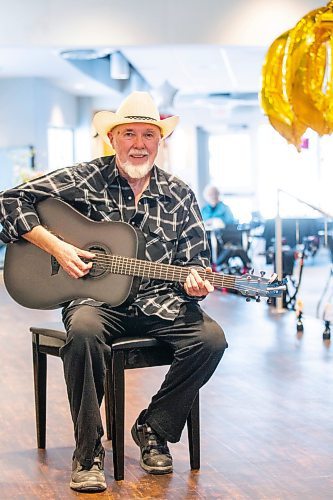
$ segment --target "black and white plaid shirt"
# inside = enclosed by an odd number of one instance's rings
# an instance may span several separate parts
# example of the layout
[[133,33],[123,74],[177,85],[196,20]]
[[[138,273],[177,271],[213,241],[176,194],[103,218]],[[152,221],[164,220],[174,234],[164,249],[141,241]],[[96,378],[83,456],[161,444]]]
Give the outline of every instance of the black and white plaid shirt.
[[[0,220],[3,226],[0,238],[4,243],[13,242],[40,223],[34,207],[36,203],[50,196],[60,198],[94,221],[123,221],[131,224],[142,231],[146,242],[145,256],[147,260],[167,264],[205,267],[209,265],[209,249],[201,216],[194,194],[188,186],[177,178],[154,166],[149,186],[142,195],[136,208],[134,195],[127,181],[119,175],[114,156],[109,156],[55,171],[12,189],[0,193]],[[136,298],[130,307],[137,306],[147,315],[157,315],[165,319],[172,320],[178,315],[180,306],[185,301],[192,300],[178,284],[143,278]],[[101,304],[91,299],[78,299],[70,304],[87,303],[94,305]]]

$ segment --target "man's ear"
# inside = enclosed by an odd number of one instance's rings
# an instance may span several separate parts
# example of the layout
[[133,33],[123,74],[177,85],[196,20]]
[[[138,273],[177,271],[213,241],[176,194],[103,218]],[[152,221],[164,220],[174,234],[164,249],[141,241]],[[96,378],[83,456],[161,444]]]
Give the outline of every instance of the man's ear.
[[108,137],[111,145],[113,148],[113,136],[112,131],[109,131],[107,134]]

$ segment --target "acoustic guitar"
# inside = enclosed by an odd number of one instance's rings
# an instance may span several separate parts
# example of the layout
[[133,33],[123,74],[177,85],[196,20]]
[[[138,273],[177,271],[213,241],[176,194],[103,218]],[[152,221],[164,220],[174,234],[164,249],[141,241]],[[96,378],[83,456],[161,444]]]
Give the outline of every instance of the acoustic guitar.
[[[93,252],[96,256],[92,259],[93,265],[89,274],[79,279],[72,278],[62,269],[54,257],[24,239],[8,245],[6,250],[4,270],[4,280],[7,290],[13,299],[21,305],[33,309],[55,309],[74,299],[83,298],[90,298],[107,303],[114,307],[134,299],[142,277],[172,282],[184,283],[190,271],[190,267],[165,264],[144,260],[144,239],[139,230],[124,222],[92,221],[64,202],[55,198],[50,198],[37,204],[37,211],[42,225],[65,241],[83,249]],[[238,291],[249,299],[253,298],[259,301],[261,297],[276,297],[281,296],[286,287],[284,281],[277,281],[274,274],[269,280],[252,274],[237,276],[210,272],[203,269],[198,271],[201,277],[210,281],[214,287],[221,287]]]

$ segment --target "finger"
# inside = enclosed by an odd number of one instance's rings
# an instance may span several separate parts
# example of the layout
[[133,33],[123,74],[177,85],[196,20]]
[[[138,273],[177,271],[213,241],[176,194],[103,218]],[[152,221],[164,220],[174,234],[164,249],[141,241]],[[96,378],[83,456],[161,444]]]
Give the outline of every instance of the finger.
[[96,254],[92,252],[84,250],[77,248],[76,249],[76,253],[81,257],[92,259],[92,258],[96,257]]
[[214,291],[214,287],[210,282],[209,280],[205,280],[204,285],[205,285],[205,289],[206,289],[208,293],[210,293]]
[[184,284],[184,287],[187,294],[191,295],[192,293],[192,284],[190,276],[187,276],[186,280]]
[[73,261],[74,266],[75,266],[81,271],[88,271],[92,268],[93,264],[93,262],[87,262],[83,261],[80,257],[82,256],[77,256]]
[[196,292],[198,291],[200,287],[197,281],[196,276],[192,274],[192,270],[191,273],[188,277],[187,279],[188,279],[189,288]]
[[194,276],[189,275],[187,278],[185,283],[184,286],[186,293],[191,296],[195,296],[199,295],[199,289],[197,284],[193,277]]
[[196,269],[192,268],[194,269],[191,269],[191,274],[199,288],[201,288],[203,285],[203,280]]

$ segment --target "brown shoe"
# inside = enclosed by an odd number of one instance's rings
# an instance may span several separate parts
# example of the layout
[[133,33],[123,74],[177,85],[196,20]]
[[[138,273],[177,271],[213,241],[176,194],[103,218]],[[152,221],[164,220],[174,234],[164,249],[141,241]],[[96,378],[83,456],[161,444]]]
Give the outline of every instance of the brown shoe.
[[160,437],[147,423],[139,424],[138,418],[132,428],[131,433],[134,441],[140,448],[141,453],[140,464],[145,471],[151,474],[167,474],[173,471],[172,457],[168,448],[166,440]]
[[93,464],[89,468],[82,466],[76,458],[73,459],[71,480],[70,483],[70,487],[74,490],[82,492],[94,492],[103,491],[107,488],[104,471],[104,457],[105,453],[103,449],[98,456],[94,460]]

